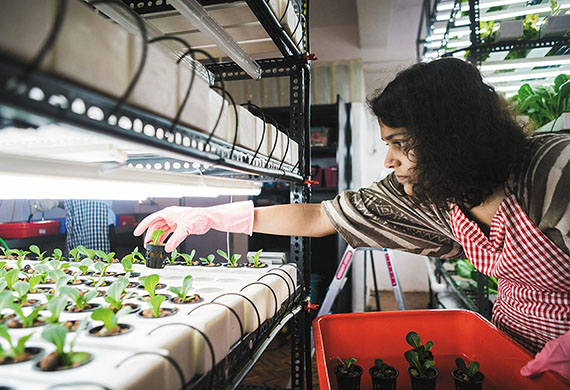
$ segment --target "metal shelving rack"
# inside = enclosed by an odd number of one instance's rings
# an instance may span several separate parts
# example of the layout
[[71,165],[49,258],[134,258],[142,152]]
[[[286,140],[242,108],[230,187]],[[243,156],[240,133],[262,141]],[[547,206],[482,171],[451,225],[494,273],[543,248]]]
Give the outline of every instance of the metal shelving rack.
[[[0,127],[38,127],[55,122],[137,144],[146,145],[160,156],[141,156],[128,161],[133,164],[166,161],[189,160],[204,163],[207,168],[201,173],[252,180],[289,182],[291,203],[307,203],[310,199],[310,193],[305,181],[310,176],[310,98],[310,63],[307,56],[294,44],[265,1],[246,0],[247,4],[263,26],[283,56],[256,61],[262,68],[262,77],[290,77],[290,137],[299,144],[299,163],[295,166],[265,161],[258,157],[254,160],[253,152],[214,138],[208,140],[208,135],[178,124],[172,129],[151,137],[135,129],[132,124],[136,120],[157,129],[170,129],[172,122],[157,115],[125,104],[118,106],[115,99],[55,76],[34,71],[23,72],[27,65],[8,58],[0,57]],[[291,237],[290,252],[291,262],[296,264],[301,278],[299,287],[274,317],[266,321],[260,328],[233,347],[227,357],[205,376],[193,380],[185,387],[194,389],[211,388],[236,388],[277,333],[288,321],[291,326],[291,381],[293,389],[312,389],[310,338],[310,314],[307,306],[310,289],[310,240],[302,237]],[[235,80],[249,77],[235,62],[206,65],[217,79]],[[140,14],[171,10],[171,6],[164,1],[138,2],[121,0]],[[86,110],[74,110],[71,103],[79,99],[86,107],[98,107],[109,120],[95,120],[89,117]],[[308,53],[308,0],[302,0],[302,25],[306,51]],[[44,98],[35,100],[29,92],[34,88],[40,91]],[[125,128],[117,118],[131,118],[132,125]],[[202,0],[201,5],[226,3],[232,1]],[[192,171],[183,167],[180,171]],[[61,103],[54,104],[54,99]]]

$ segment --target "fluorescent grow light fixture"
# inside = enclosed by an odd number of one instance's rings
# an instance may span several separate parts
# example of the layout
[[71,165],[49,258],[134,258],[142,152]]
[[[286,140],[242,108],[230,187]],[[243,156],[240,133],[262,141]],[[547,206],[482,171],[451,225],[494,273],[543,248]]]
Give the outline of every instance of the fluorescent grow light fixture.
[[157,171],[104,164],[85,164],[59,160],[24,157],[16,155],[2,154],[0,158],[0,180],[6,184],[0,192],[0,199],[98,199],[139,200],[151,197],[214,197],[222,195],[258,195],[261,191],[261,183],[249,181],[198,175],[192,175],[161,171]]
[[518,81],[546,78],[555,77],[562,72],[559,70],[554,70],[552,71],[535,72],[523,73],[517,73],[511,74],[507,73],[495,76],[484,77],[484,81],[487,83],[495,83],[513,81]]
[[529,58],[503,61],[489,62],[483,63],[480,68],[481,71],[491,71],[509,69],[516,69],[537,67],[561,65],[570,65],[570,56],[551,56],[547,57],[528,59]]

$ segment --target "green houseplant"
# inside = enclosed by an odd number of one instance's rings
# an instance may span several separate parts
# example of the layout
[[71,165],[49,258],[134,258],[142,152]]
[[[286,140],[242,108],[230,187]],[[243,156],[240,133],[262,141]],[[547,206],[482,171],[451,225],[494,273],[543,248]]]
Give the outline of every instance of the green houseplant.
[[341,390],[358,390],[360,386],[361,377],[363,373],[363,370],[360,366],[356,365],[357,359],[353,358],[349,358],[344,360],[337,356],[337,360],[341,363],[334,370],[337,379],[338,389]]
[[482,389],[482,385],[486,377],[479,371],[480,365],[478,361],[472,361],[467,367],[465,362],[462,358],[458,358],[455,360],[456,368],[451,372],[455,382],[455,388],[458,390],[478,390]]
[[394,367],[388,365],[381,359],[375,359],[374,366],[369,369],[369,373],[372,379],[373,390],[395,390],[396,386],[397,378],[399,374],[398,370]]
[[152,243],[147,244],[145,260],[145,265],[150,268],[159,269],[166,267],[165,266],[167,256],[164,248],[164,244],[160,244],[160,239],[166,231],[159,229],[152,232]]
[[434,357],[431,351],[434,345],[433,341],[427,341],[424,346],[421,342],[420,336],[415,332],[411,331],[406,336],[406,341],[413,349],[409,350],[404,353],[404,356],[411,366],[408,369],[412,385],[412,390],[431,390],[435,389],[438,372],[434,365]]

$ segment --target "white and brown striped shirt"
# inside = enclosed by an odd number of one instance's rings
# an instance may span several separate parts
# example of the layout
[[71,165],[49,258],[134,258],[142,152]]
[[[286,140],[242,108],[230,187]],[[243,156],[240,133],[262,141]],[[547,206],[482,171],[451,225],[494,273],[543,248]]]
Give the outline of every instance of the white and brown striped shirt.
[[[378,247],[396,249],[412,253],[435,257],[452,258],[465,258],[464,251],[452,232],[449,208],[433,205],[421,205],[412,197],[405,194],[402,187],[393,174],[374,184],[369,187],[354,191],[344,191],[333,199],[322,203],[326,213],[335,228],[352,247]],[[516,174],[511,175],[505,184],[510,192],[514,194],[524,210],[534,224],[566,254],[570,253],[570,134],[546,134],[534,136],[528,139],[524,158]]]

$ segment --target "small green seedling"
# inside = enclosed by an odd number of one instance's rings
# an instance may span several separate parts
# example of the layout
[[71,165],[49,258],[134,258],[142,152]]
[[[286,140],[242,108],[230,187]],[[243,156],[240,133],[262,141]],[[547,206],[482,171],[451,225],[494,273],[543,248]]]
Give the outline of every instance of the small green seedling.
[[151,274],[147,276],[139,278],[139,280],[143,282],[145,290],[149,293],[149,297],[152,298],[156,296],[155,292],[156,288],[157,283],[158,285],[159,279],[159,275],[157,274]]
[[27,315],[25,315],[22,308],[19,304],[12,303],[8,305],[9,309],[13,310],[19,318],[21,324],[23,328],[28,328],[33,327],[39,316],[39,313],[42,307],[37,307],[33,308],[31,312]]
[[385,377],[391,377],[395,375],[395,372],[393,368],[387,364],[381,359],[375,359],[375,360],[374,364],[377,369],[377,375]]
[[169,264],[173,265],[175,260],[179,257],[181,257],[181,255],[175,248],[171,253],[169,258],[167,258]]
[[133,267],[133,259],[128,257],[132,255],[127,255],[121,260],[121,264],[125,273],[128,274],[130,274],[134,272]]
[[30,251],[25,251],[20,249],[16,249],[12,251],[17,255],[17,260],[24,260],[27,255],[31,253]]
[[435,364],[433,354],[431,350],[433,346],[433,341],[429,341],[424,345],[422,345],[420,337],[417,333],[412,331],[406,335],[406,340],[413,349],[405,352],[404,355],[409,364],[412,369],[410,371],[413,376],[426,376],[429,369],[433,368]]
[[189,254],[182,253],[178,255],[183,258],[186,263],[186,265],[192,265],[193,260],[196,252],[195,249],[192,249],[191,253]]
[[480,367],[479,362],[475,361],[471,362],[467,368],[465,361],[461,358],[457,358],[455,361],[456,366],[458,370],[458,374],[461,375],[463,380],[467,382],[480,382],[484,378],[483,374],[479,371]]
[[138,249],[138,247],[134,247],[136,248],[129,254],[125,256],[125,258],[129,258],[133,263],[145,263],[145,257]]
[[28,297],[28,293],[30,290],[30,285],[28,282],[20,281],[19,281],[14,284],[13,288],[17,295],[16,300],[17,303],[21,305],[27,301]]
[[229,266],[234,267],[238,266],[237,265],[237,261],[241,258],[241,254],[232,254],[231,256],[222,250],[218,248],[217,253],[228,262]]
[[61,270],[52,270],[48,271],[48,276],[49,280],[51,280],[56,283],[61,279],[66,278],[67,280],[67,277],[63,271]]
[[344,374],[348,374],[351,370],[351,366],[358,361],[354,358],[349,358],[345,360],[344,360],[337,356],[337,360],[340,362],[341,366],[340,370],[339,371]]
[[160,245],[159,242],[160,239],[165,232],[165,231],[161,229],[156,229],[152,234],[152,245]]
[[13,290],[13,287],[16,282],[18,282],[19,273],[20,271],[16,269],[11,269],[13,270],[8,271],[4,277],[5,283],[6,281],[6,286],[9,290]]
[[262,267],[263,265],[264,264],[259,261],[259,258],[263,250],[264,249],[260,249],[260,250],[256,252],[254,256],[248,256],[248,258],[251,262],[252,260],[253,267],[258,268]]
[[94,264],[93,260],[89,259],[90,258],[86,258],[77,263],[75,263],[71,264],[71,266],[78,269],[81,274],[81,275],[85,275],[89,272],[89,268]]
[[106,253],[103,251],[96,251],[96,255],[103,261],[107,263],[112,263],[115,255],[115,252]]
[[80,255],[82,255],[89,258],[93,260],[95,260],[96,256],[96,251],[91,249],[87,249],[87,248],[81,245],[80,244],[77,248]]
[[187,275],[183,280],[182,287],[179,288],[175,287],[169,287],[169,291],[170,291],[177,295],[177,297],[183,300],[185,300],[192,286],[193,279],[191,275]]
[[81,260],[80,253],[78,248],[75,248],[69,251],[69,255],[73,258],[74,262],[78,262]]
[[70,341],[68,350],[65,352],[66,340],[68,329],[63,325],[55,324],[51,324],[46,327],[42,333],[42,338],[55,346],[59,359],[60,364],[65,367],[83,363],[89,359],[90,355],[84,352],[74,352],[73,350],[78,336],[80,335],[87,325],[87,321],[82,321],[79,326],[73,339]]
[[9,348],[4,350],[1,343],[0,346],[0,360],[3,360],[7,358],[14,360],[23,355],[24,355],[27,341],[30,339],[33,333],[26,335],[20,337],[17,341],[12,339],[6,326],[0,323],[0,337],[4,339],[8,342]]
[[215,255],[211,254],[210,254],[206,257],[208,258],[200,257],[200,260],[204,262],[208,265],[212,265],[215,259]]
[[97,290],[90,290],[82,294],[81,291],[75,288],[67,286],[60,287],[60,293],[68,297],[74,303],[75,307],[79,310],[83,310],[88,305],[90,300],[94,298],[97,294]]
[[36,276],[40,276],[41,278],[41,283],[45,283],[47,280],[50,269],[47,265],[43,264],[39,264],[34,267],[34,275]]
[[1,291],[0,294],[0,319],[4,319],[6,316],[1,314],[4,310],[5,309],[9,308],[9,307],[13,302],[13,293],[10,291]]
[[63,262],[59,260],[51,260],[53,261],[49,261],[48,264],[53,270],[62,270],[66,269],[70,267],[70,263],[68,262]]
[[114,282],[109,288],[106,293],[104,300],[117,312],[122,308],[124,300],[129,298],[133,294],[129,294],[122,297],[123,292],[128,284],[129,282],[127,277],[121,277]]
[[98,262],[94,264],[94,267],[99,277],[96,282],[92,283],[95,284],[103,284],[104,280],[104,278],[106,275],[107,269],[113,264],[108,263]]
[[29,289],[30,293],[34,293],[36,292],[35,288],[42,280],[42,276],[38,275],[32,275],[28,280],[29,285]]
[[160,317],[160,307],[161,305],[165,300],[166,299],[164,295],[157,295],[150,298],[149,303],[150,304],[152,313],[154,318],[156,318]]
[[46,251],[41,252],[39,247],[36,245],[30,245],[29,248],[31,252],[37,255],[38,259],[38,260],[42,261],[46,252]]
[[67,306],[68,302],[66,298],[62,296],[57,296],[49,300],[45,307],[51,314],[49,317],[42,317],[42,320],[47,323],[55,324],[59,323],[60,315],[64,311],[66,306]]
[[0,261],[0,277],[4,277],[7,271],[6,266],[7,262],[5,261]]
[[52,253],[50,257],[56,260],[62,261],[63,259],[63,253],[61,249],[57,248],[55,248]]
[[129,314],[131,309],[128,306],[121,309],[115,314],[112,309],[106,308],[100,308],[96,310],[91,314],[91,318],[94,320],[103,322],[103,328],[99,332],[100,334],[112,332],[119,324],[119,318]]

